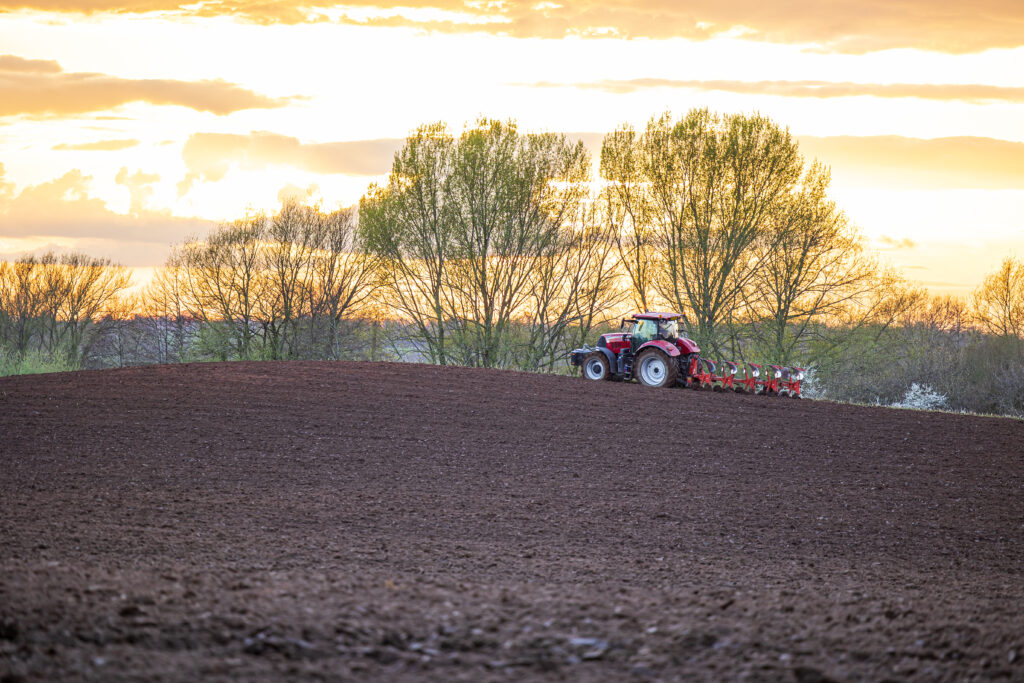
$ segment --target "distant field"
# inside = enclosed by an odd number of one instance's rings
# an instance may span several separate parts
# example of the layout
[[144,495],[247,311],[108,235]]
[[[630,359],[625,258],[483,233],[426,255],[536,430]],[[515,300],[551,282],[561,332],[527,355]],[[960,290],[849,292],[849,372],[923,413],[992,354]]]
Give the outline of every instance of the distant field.
[[405,364],[293,362],[184,365],[0,378],[0,677],[4,680],[386,679],[391,680],[836,680],[1024,678],[1024,423],[1018,421],[586,381],[574,378]]

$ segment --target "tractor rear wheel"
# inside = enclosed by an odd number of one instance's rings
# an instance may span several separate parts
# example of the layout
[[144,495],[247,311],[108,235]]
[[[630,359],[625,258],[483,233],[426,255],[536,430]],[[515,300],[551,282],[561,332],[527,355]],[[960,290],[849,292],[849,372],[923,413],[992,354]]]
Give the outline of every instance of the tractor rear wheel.
[[608,361],[604,353],[599,351],[588,354],[585,358],[583,364],[583,374],[588,379],[597,381],[610,379],[610,374]]
[[642,385],[658,388],[675,386],[678,368],[675,360],[670,358],[663,352],[657,349],[649,349],[640,353],[636,361],[637,377]]

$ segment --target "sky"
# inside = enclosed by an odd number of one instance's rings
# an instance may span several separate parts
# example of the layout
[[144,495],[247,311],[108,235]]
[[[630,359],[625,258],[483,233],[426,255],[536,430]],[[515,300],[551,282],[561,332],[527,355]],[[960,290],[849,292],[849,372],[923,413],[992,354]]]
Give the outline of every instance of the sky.
[[182,3],[171,0],[0,0],[0,259],[48,249],[81,251],[135,267],[142,278],[165,260],[172,245],[258,208],[271,210],[290,195],[330,207],[355,204],[371,183],[384,179],[402,139],[420,124],[441,120],[457,131],[480,116],[516,120],[523,131],[558,131],[582,139],[597,156],[603,135],[626,123],[642,128],[651,116],[705,106],[720,112],[764,113],[791,131],[806,159],[824,162],[832,169],[832,196],[863,232],[868,248],[934,293],[968,295],[1005,256],[1024,257],[1024,4],[1018,0],[688,0],[536,1],[506,0],[356,0],[341,5],[322,0],[200,0]]

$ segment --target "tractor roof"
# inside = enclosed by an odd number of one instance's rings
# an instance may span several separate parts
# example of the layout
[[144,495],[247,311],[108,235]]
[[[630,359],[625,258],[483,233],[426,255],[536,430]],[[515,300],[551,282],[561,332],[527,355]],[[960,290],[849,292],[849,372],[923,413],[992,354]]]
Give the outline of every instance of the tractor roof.
[[648,311],[648,312],[634,314],[632,317],[636,319],[651,320],[673,320],[681,318],[683,314],[664,312],[652,312]]

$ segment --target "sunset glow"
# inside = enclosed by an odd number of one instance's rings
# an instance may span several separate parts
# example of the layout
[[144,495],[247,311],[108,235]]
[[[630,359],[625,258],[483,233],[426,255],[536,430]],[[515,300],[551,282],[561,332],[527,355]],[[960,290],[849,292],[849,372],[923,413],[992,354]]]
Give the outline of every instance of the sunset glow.
[[516,119],[524,130],[562,131],[581,138],[596,156],[603,134],[626,122],[641,126],[654,114],[706,106],[721,112],[759,112],[790,128],[805,155],[832,166],[832,195],[859,226],[880,256],[937,293],[968,294],[1006,255],[1024,255],[1024,6],[1010,0],[980,2],[845,0],[825,5],[807,0],[695,2],[472,2],[429,0],[395,4],[372,0],[345,3],[139,2],[120,5],[104,0],[0,0],[0,259],[48,248],[106,256],[144,272],[164,262],[170,245],[253,209],[272,209],[286,196],[302,196],[330,208],[356,203],[369,184],[384,176],[403,137],[419,124],[443,119],[456,129],[480,115]]

